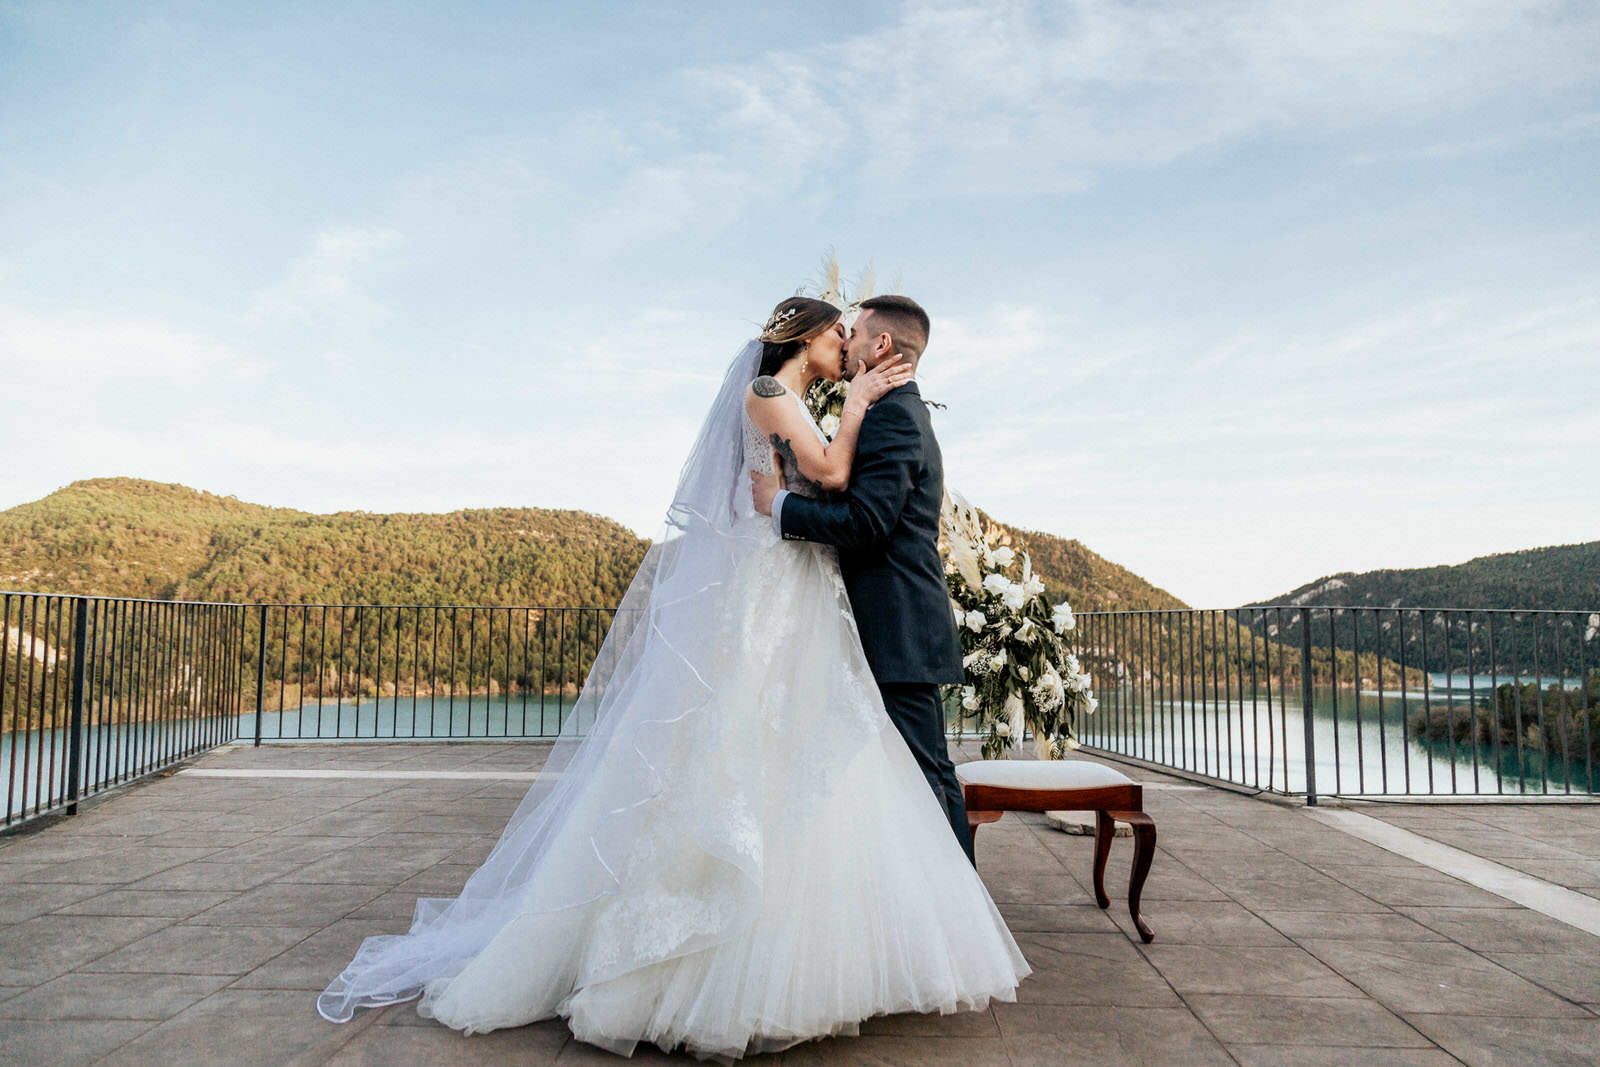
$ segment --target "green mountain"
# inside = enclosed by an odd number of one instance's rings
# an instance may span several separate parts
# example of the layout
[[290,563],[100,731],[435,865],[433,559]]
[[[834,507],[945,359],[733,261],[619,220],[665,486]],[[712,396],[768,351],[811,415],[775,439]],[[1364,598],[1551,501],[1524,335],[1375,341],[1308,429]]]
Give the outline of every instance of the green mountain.
[[980,512],[982,519],[997,531],[995,542],[1028,551],[1035,569],[1044,580],[1051,603],[1066,599],[1076,611],[1116,611],[1183,608],[1189,606],[1173,595],[1087,548],[1080,541],[1011,526]]
[[[1261,603],[1297,607],[1359,608],[1368,610],[1316,614],[1311,624],[1311,644],[1321,646],[1336,638],[1339,644],[1436,671],[1584,677],[1594,664],[1595,615],[1600,608],[1600,545],[1600,541],[1489,555],[1457,565],[1335,574]],[[1264,609],[1249,613],[1252,628],[1261,633],[1281,631],[1281,639],[1292,646],[1302,641],[1299,612]],[[1511,609],[1488,613],[1483,609]]]
[[1483,556],[1461,564],[1409,569],[1385,569],[1361,573],[1345,572],[1318,579],[1282,595],[1255,603],[1303,606],[1423,607],[1430,608],[1500,608],[1592,611],[1600,608],[1600,541],[1540,548]]
[[44,498],[0,512],[0,589],[209,601],[276,602],[611,605],[619,601],[648,544],[615,521],[583,512],[527,508],[474,509],[442,514],[375,514],[358,511],[324,515],[258,505],[177,485],[121,477],[79,481]]
[[[321,514],[262,506],[177,485],[124,477],[79,481],[36,501],[0,512],[0,589],[236,602],[527,605],[613,605],[619,602],[649,543],[610,519],[582,512],[527,508],[490,508],[439,514],[377,514],[358,511]],[[1054,599],[1069,599],[1077,610],[1184,606],[1176,598],[1073,540],[995,523],[999,540],[1028,548]]]

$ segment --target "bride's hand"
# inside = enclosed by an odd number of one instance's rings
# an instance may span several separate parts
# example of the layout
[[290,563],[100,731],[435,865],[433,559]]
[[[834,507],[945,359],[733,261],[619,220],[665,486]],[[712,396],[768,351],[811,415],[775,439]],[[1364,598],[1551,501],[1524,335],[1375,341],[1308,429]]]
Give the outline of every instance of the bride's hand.
[[912,368],[904,362],[902,355],[896,354],[884,360],[870,371],[865,370],[865,361],[859,362],[857,375],[851,380],[848,398],[848,405],[859,405],[859,409],[863,412],[884,395],[912,380]]

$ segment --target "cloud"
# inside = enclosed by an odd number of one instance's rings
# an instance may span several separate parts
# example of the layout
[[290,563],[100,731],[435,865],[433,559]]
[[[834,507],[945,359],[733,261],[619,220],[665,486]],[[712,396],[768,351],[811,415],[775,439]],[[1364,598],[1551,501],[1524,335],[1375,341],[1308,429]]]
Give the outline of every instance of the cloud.
[[0,304],[0,365],[9,387],[22,391],[30,387],[77,391],[112,381],[123,387],[130,380],[157,382],[191,381],[197,378],[234,378],[255,373],[260,365],[235,346],[201,331],[174,324],[158,317],[78,309],[50,313]]
[[246,322],[259,327],[334,329],[344,334],[364,331],[387,320],[392,310],[375,295],[367,277],[376,263],[403,243],[401,234],[390,226],[338,224],[327,227],[312,236],[305,251],[288,265],[283,279],[256,296],[246,315]]

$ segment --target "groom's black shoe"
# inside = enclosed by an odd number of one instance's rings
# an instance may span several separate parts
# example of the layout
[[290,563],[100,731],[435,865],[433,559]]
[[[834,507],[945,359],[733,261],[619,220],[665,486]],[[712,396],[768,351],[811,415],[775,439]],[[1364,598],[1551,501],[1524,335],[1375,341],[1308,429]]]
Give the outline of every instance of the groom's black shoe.
[[938,800],[945,809],[953,833],[970,862],[976,863],[962,790],[949,755],[945,729],[944,712],[938,685],[927,683],[888,683],[879,686],[889,717],[904,739]]

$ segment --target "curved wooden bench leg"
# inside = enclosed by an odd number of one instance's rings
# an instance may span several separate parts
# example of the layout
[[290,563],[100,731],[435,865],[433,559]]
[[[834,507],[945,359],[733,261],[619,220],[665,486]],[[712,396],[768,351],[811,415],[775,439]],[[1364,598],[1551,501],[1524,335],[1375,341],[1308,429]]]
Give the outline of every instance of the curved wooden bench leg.
[[1135,840],[1134,860],[1130,878],[1128,903],[1132,920],[1144,942],[1149,943],[1154,939],[1153,931],[1143,918],[1141,912],[1141,896],[1154,856],[1157,835],[1154,821],[1145,812],[1118,812],[1115,817],[1131,825]]
[[1001,820],[1004,812],[973,811],[969,809],[967,814],[969,827],[969,834],[971,839],[975,844],[978,828],[983,825]]
[[1096,811],[1093,875],[1093,888],[1097,905],[1104,910],[1109,907],[1110,899],[1106,891],[1104,877],[1115,829],[1115,823],[1106,811]]

